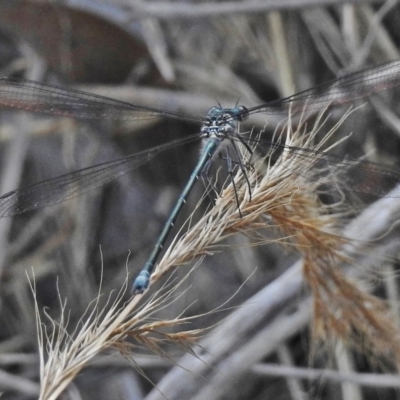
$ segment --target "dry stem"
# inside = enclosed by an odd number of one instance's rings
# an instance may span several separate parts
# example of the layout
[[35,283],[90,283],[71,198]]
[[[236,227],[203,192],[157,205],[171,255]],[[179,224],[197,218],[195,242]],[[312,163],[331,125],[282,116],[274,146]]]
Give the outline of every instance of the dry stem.
[[[318,182],[305,178],[318,162],[318,157],[305,157],[306,153],[286,151],[292,146],[300,147],[309,146],[323,123],[321,116],[310,134],[305,134],[302,123],[294,133],[289,122],[286,126],[286,148],[273,165],[264,159],[257,161],[248,173],[249,186],[240,171],[235,178],[235,187],[231,184],[224,190],[213,208],[182,237],[175,240],[158,265],[152,277],[152,284],[176,266],[185,264],[197,257],[211,254],[219,249],[218,245],[229,236],[239,232],[251,236],[256,233],[259,243],[269,242],[260,231],[267,228],[278,228],[283,234],[282,243],[296,249],[304,257],[304,276],[314,294],[314,338],[330,342],[339,338],[363,351],[367,350],[374,357],[383,356],[397,363],[400,359],[400,347],[396,330],[387,314],[386,305],[380,300],[366,293],[346,278],[339,268],[344,259],[339,250],[347,240],[335,233],[338,222],[334,214],[327,215],[328,208],[321,204],[317,194]],[[130,355],[137,346],[146,347],[158,354],[164,354],[161,345],[166,341],[187,347],[193,338],[199,335],[199,331],[188,331],[174,334],[165,333],[163,329],[189,322],[189,318],[178,318],[168,321],[149,321],[149,317],[160,307],[167,306],[175,289],[151,298],[140,310],[135,310],[142,295],[137,295],[127,304],[119,306],[126,284],[108,311],[99,311],[96,303],[80,328],[71,336],[66,333],[67,322],[63,320],[53,326],[53,332],[47,338],[48,362],[41,356],[41,399],[55,399],[83,367],[98,353],[110,348],[116,349],[125,355]],[[43,349],[45,338],[45,332],[39,323],[40,342]],[[236,196],[240,204],[239,211]]]

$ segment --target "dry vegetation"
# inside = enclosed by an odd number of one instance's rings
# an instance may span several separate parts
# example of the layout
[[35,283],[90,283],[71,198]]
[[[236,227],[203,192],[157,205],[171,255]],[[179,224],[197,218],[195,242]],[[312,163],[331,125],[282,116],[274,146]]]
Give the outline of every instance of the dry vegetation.
[[[391,197],[378,199],[338,190],[333,183],[344,172],[332,170],[322,186],[309,177],[316,160],[288,152],[254,153],[247,171],[250,186],[239,171],[235,177],[236,194],[226,172],[224,160],[216,161],[212,175],[218,177],[214,206],[200,182],[191,195],[167,249],[155,271],[150,292],[130,299],[130,282],[146,258],[198,155],[198,142],[169,151],[115,183],[62,204],[0,221],[1,256],[0,387],[5,399],[34,398],[55,399],[63,390],[66,398],[226,399],[245,399],[392,399],[400,384],[396,374],[399,363],[397,264],[399,200]],[[226,107],[238,103],[251,106],[313,86],[346,71],[400,57],[397,50],[400,9],[394,2],[306,7],[299,1],[293,9],[284,0],[273,10],[260,3],[172,3],[134,5],[84,1],[79,11],[66,1],[63,5],[23,1],[14,5],[0,5],[1,49],[1,75],[21,75],[33,79],[84,85],[85,89],[138,104],[201,116],[217,101]],[[2,111],[0,130],[2,140],[1,193],[75,169],[127,155],[195,132],[200,127],[195,123],[158,119],[135,124],[128,121],[85,122]],[[398,166],[399,132],[397,90],[391,90],[360,108],[331,109],[308,120],[297,115],[286,121],[283,114],[257,114],[240,128],[291,146],[322,149]],[[28,282],[25,272],[35,271]],[[44,12],[49,23],[41,21]]]

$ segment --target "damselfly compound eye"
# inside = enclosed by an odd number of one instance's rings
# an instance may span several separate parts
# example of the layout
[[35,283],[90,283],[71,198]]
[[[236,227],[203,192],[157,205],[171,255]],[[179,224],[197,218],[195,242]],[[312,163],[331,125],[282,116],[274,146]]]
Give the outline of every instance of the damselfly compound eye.
[[249,112],[247,108],[244,106],[239,106],[238,109],[239,111],[237,120],[241,122],[247,120],[249,116]]

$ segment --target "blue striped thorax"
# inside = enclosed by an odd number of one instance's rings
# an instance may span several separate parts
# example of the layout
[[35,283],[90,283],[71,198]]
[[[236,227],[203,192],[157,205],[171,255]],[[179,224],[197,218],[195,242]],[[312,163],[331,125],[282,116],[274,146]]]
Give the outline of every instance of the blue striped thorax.
[[215,107],[210,108],[205,119],[201,129],[201,134],[203,138],[208,138],[212,136],[219,138],[224,138],[235,133],[236,127],[237,122],[241,122],[247,119],[249,114],[248,109],[243,106],[238,106],[234,108],[223,108],[213,106]]

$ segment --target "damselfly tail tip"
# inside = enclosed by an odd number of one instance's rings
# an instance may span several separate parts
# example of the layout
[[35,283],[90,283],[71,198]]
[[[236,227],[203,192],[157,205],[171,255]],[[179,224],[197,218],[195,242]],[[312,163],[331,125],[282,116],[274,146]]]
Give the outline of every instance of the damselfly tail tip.
[[138,275],[134,281],[132,287],[132,295],[141,294],[149,287],[150,279],[150,274],[148,271],[142,270]]

